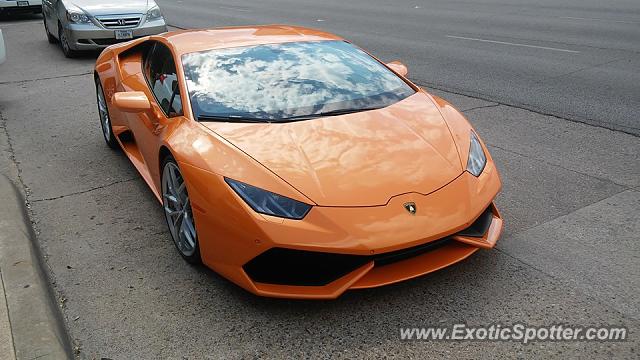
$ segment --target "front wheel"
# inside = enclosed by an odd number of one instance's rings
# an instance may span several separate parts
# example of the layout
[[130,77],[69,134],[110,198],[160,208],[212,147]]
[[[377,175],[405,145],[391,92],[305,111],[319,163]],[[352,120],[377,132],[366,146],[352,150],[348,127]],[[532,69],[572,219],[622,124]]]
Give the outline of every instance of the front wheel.
[[63,28],[61,24],[59,24],[58,29],[58,35],[60,43],[61,48],[65,57],[69,58],[73,58],[77,56],[78,52],[75,50],[71,49],[67,35]]
[[162,200],[165,217],[169,230],[177,249],[183,258],[190,263],[197,263],[201,262],[199,247],[191,205],[188,193],[187,194],[186,183],[180,171],[178,164],[172,156],[167,156],[163,162],[162,179],[161,183],[162,187]]
[[113,149],[117,149],[118,145],[117,141],[113,133],[111,121],[103,89],[100,81],[97,77],[95,78],[96,90],[97,104],[99,115],[101,127],[104,139],[109,147]]

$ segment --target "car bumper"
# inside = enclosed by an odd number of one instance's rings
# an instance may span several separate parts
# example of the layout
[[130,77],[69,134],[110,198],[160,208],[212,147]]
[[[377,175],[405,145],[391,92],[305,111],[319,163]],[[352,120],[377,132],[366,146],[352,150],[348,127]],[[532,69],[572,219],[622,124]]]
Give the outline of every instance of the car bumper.
[[[132,40],[133,39],[121,40],[115,39],[115,29],[108,29],[92,24],[68,24],[65,30],[67,31],[70,47],[74,50],[99,50],[111,45]],[[159,34],[168,31],[165,20],[156,20],[147,22],[140,26],[124,30],[132,30],[133,38],[134,39],[146,36]]]
[[[28,0],[28,5],[24,6],[19,6],[17,1],[10,1],[0,0],[0,13],[9,13],[13,14],[24,13],[38,13],[42,12],[42,0]],[[24,3],[22,0],[20,3]]]
[[[493,201],[502,186],[494,164],[489,162],[479,178],[465,172],[446,186],[428,195],[412,193],[395,196],[384,206],[360,207],[314,207],[303,220],[288,220],[255,213],[228,187],[221,176],[184,164],[179,164],[187,182],[200,244],[202,259],[205,264],[249,291],[264,296],[309,299],[334,299],[347,290],[376,287],[409,279],[432,272],[462,260],[482,248],[493,248],[501,233],[503,221]],[[408,202],[415,202],[417,209],[416,215],[409,214],[402,205]]]

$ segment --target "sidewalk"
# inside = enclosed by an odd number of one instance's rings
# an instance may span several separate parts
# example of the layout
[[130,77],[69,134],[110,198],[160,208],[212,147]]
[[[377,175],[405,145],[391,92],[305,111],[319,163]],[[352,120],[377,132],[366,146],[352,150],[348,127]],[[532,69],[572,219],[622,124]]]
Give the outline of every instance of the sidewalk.
[[59,313],[53,302],[48,283],[41,267],[40,256],[34,246],[31,225],[24,208],[24,203],[16,188],[4,175],[0,175],[0,360],[11,359],[69,359],[70,355],[67,336],[63,328]]

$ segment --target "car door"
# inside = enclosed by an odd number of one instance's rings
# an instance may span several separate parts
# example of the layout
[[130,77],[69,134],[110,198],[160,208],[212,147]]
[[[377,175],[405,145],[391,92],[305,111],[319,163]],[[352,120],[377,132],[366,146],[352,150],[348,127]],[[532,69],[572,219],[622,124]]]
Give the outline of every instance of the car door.
[[142,76],[147,86],[146,92],[151,104],[151,109],[142,113],[129,114],[129,127],[133,135],[138,148],[143,158],[152,179],[159,179],[159,166],[158,161],[159,149],[162,144],[162,137],[170,122],[183,115],[181,94],[179,88],[176,67],[172,52],[162,43],[154,42],[144,57],[142,64]]

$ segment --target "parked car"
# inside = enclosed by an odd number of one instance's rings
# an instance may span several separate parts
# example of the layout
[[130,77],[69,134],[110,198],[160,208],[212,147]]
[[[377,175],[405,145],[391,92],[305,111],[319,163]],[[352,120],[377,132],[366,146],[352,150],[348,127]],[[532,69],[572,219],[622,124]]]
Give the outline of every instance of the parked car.
[[0,64],[4,63],[4,62],[6,59],[6,51],[3,36],[1,28],[0,30]]
[[167,31],[166,23],[158,5],[152,0],[105,1],[97,0],[45,0],[43,7],[45,32],[50,43],[59,42],[66,57],[73,57],[81,50],[99,50],[116,43],[127,41],[145,36],[159,34]]
[[32,13],[38,13],[42,12],[42,0],[22,0],[18,1],[4,0],[0,0],[0,15],[9,14]]
[[356,46],[335,35],[301,27],[271,25],[171,32],[109,47],[98,58],[94,72],[102,133],[108,146],[122,149],[162,205],[169,231],[179,253],[187,262],[201,262],[250,292],[266,296],[317,299],[337,297],[346,290],[382,286],[429,273],[462,260],[482,248],[493,248],[501,233],[503,220],[493,200],[502,187],[498,171],[486,147],[464,115],[443,100],[426,92],[407,79],[407,67],[398,61],[384,64]]

